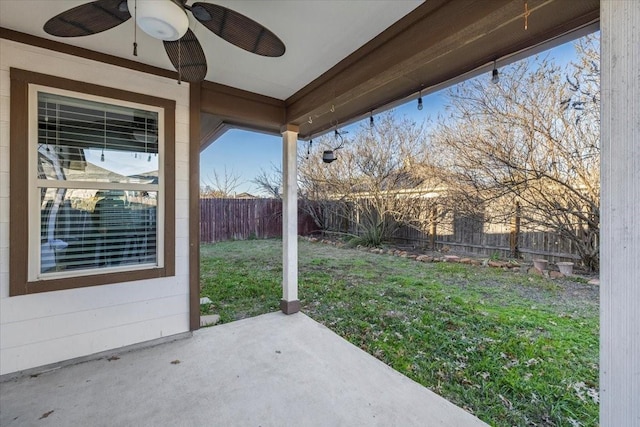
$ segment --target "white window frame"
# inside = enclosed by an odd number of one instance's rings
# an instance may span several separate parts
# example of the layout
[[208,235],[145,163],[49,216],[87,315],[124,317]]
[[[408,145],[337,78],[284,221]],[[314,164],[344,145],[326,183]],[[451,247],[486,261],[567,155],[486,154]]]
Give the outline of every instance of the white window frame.
[[[142,104],[34,84],[29,84],[29,112],[28,125],[29,129],[28,148],[28,186],[29,190],[28,199],[28,278],[30,282],[122,272],[163,268],[165,257],[165,205],[166,201],[165,184],[164,152],[165,146],[165,123],[164,108],[151,105]],[[48,179],[39,179],[37,175],[38,149],[38,92],[54,94],[85,100],[126,107],[158,113],[158,184],[116,183],[81,181],[73,180],[61,182]],[[54,272],[40,273],[41,259],[41,233],[40,190],[42,188],[55,188],[138,191],[157,191],[157,222],[156,226],[157,240],[156,262],[136,265],[115,266]]]

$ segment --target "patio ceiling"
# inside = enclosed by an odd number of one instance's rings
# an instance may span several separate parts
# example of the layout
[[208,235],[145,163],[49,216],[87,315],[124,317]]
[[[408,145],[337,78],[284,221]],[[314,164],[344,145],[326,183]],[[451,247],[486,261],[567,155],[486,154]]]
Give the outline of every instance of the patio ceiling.
[[[283,100],[289,97],[420,4],[420,0],[374,1],[367,3],[366,8],[359,2],[268,0],[264,1],[203,0],[230,8],[261,23],[281,38],[284,42],[287,50],[284,56],[277,58],[267,58],[249,53],[230,44],[214,34],[193,18],[189,12],[190,27],[201,43],[208,61],[208,71],[206,80]],[[44,32],[43,25],[50,18],[73,7],[89,2],[89,0],[1,0],[0,5],[0,26],[41,37],[140,62],[173,71],[173,67],[164,50],[162,42],[152,38],[142,31],[137,31],[138,57],[132,55],[134,29],[133,19],[102,33],[84,37],[62,38],[52,36]],[[188,0],[189,5],[196,0]]]
[[[272,0],[256,2],[238,2],[222,0],[214,2],[231,8],[263,24],[281,38],[287,47],[285,55],[279,58],[266,58],[248,53],[222,40],[197,23],[191,25],[206,53],[210,69],[201,90],[202,131],[201,144],[203,148],[228,128],[238,127],[278,133],[283,124],[299,124],[302,139],[326,131],[336,123],[343,124],[416,96],[421,89],[424,96],[459,79],[490,70],[495,59],[501,66],[532,50],[549,47],[598,28],[600,0],[428,0],[424,2],[409,0],[357,2]],[[81,0],[1,0],[0,5],[0,27],[11,31],[11,38],[21,39],[21,33],[67,44],[50,43],[48,47],[86,54],[81,48],[104,54],[99,59],[137,68],[143,63],[147,71],[174,76],[173,68],[160,42],[138,32],[138,57],[132,57],[133,24],[130,20],[116,28],[92,36],[64,39],[49,36],[41,28],[49,17],[85,2]],[[529,12],[525,30],[525,3]]]

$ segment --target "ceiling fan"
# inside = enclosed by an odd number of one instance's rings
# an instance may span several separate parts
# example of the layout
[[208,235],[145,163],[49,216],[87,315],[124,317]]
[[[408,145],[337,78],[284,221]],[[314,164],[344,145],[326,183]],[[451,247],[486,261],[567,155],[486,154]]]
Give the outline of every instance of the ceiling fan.
[[[47,21],[42,29],[49,34],[60,37],[75,37],[95,34],[113,28],[127,21],[133,15],[137,26],[152,37],[163,41],[168,56],[179,75],[179,79],[191,82],[203,81],[207,72],[207,64],[203,49],[195,35],[189,28],[189,19],[187,11],[198,21],[211,31],[225,40],[243,49],[255,54],[270,57],[279,57],[285,53],[285,45],[273,32],[244,15],[222,6],[204,2],[196,2],[187,6],[187,0],[96,0],[70,9],[55,16]],[[134,38],[134,55],[137,55],[137,45]]]

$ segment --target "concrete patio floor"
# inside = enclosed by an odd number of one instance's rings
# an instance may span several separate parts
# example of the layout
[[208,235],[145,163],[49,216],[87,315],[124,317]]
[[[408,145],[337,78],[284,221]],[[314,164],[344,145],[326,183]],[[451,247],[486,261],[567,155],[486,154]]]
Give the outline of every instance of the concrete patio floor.
[[28,376],[0,383],[0,425],[5,426],[347,426],[487,426],[483,422],[387,366],[301,313],[289,316],[273,313],[236,322],[199,330],[191,337],[148,348],[118,354],[119,359],[109,361],[105,358],[65,367],[33,377]]

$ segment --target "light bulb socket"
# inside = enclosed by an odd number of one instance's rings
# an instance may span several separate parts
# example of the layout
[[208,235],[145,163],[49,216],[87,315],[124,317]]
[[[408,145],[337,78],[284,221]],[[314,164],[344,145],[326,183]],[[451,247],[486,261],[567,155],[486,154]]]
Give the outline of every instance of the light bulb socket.
[[492,71],[492,75],[491,82],[495,84],[497,84],[499,81],[499,73],[496,67]]
[[422,97],[419,97],[418,99],[418,103],[417,108],[418,110],[422,110],[423,108],[423,104]]

